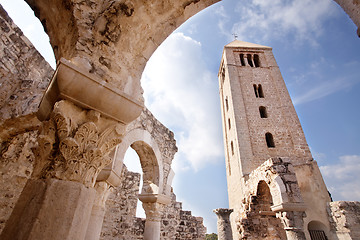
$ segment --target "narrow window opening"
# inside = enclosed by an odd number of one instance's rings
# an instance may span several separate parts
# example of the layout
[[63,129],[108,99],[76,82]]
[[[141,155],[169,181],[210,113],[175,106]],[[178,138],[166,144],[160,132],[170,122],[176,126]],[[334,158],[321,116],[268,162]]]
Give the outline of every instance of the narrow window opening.
[[267,114],[266,107],[262,106],[259,107],[260,117],[263,118],[267,118],[268,117]]
[[253,86],[256,98],[260,97],[259,96],[258,93],[258,89],[256,84],[253,85]]
[[226,96],[225,103],[226,111],[228,111],[229,107],[228,100]]
[[248,64],[252,67],[254,67],[252,59],[252,55],[251,54],[247,54],[247,56]]
[[229,131],[231,128],[231,122],[229,117],[228,121]]
[[234,148],[232,140],[231,142],[231,152],[233,156],[234,154]]
[[263,90],[261,84],[259,84],[257,88],[258,92],[258,96],[261,98],[264,98],[264,95]]
[[273,136],[271,133],[266,133],[265,136],[268,149],[269,148],[275,148],[275,146]]
[[245,62],[244,58],[244,54],[240,54],[240,56],[241,66],[245,66],[246,65]]
[[225,70],[223,67],[221,75],[222,79],[223,82],[225,79]]
[[260,61],[259,56],[260,55],[256,54],[254,56],[254,61],[255,67],[260,67]]

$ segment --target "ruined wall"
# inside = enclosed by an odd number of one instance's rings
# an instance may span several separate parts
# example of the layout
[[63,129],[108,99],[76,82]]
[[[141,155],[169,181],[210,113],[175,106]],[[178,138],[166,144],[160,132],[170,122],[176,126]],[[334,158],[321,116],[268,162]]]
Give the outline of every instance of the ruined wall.
[[23,116],[37,111],[37,108],[40,101],[53,73],[53,70],[24,35],[21,30],[17,27],[9,17],[3,8],[0,5],[0,26],[1,30],[0,45],[0,116],[1,120]]
[[4,9],[0,5],[0,26],[1,30],[0,45],[0,174],[0,234],[4,227],[5,223],[9,217],[21,192],[33,170],[34,155],[31,149],[36,146],[37,128],[39,122],[33,114],[37,111],[37,107],[54,71],[8,16]]
[[[143,239],[143,236],[145,224],[145,219],[139,218],[136,217],[136,211],[140,179],[140,174],[131,172],[130,173],[124,165],[122,173],[122,184],[113,190],[106,203],[106,211],[100,239],[103,240],[110,240],[121,239],[125,240],[134,239]],[[176,201],[176,196],[172,192],[172,200],[170,205],[166,207],[161,220],[161,239],[166,240],[174,239],[181,240],[189,239],[196,240],[205,239],[206,229],[203,225],[203,218],[199,217],[195,217],[191,215],[191,211],[182,211],[182,203]]]
[[329,203],[328,211],[331,227],[330,231],[335,234],[339,240],[352,239],[360,239],[360,202],[348,201],[338,201]]
[[123,166],[122,175],[123,180],[120,186],[113,189],[106,203],[106,210],[100,239],[104,240],[117,239],[142,239],[145,223],[144,219],[138,219],[135,217],[138,198],[140,178],[140,174],[138,173],[129,172],[125,166]]
[[198,217],[192,216],[191,211],[186,211],[182,210],[182,203],[176,201],[176,197],[174,193],[172,193],[172,197],[171,206],[167,207],[165,212],[163,213],[161,225],[161,239],[167,240],[174,239],[180,240],[191,239],[196,240],[205,239],[206,229],[203,224],[203,217]]

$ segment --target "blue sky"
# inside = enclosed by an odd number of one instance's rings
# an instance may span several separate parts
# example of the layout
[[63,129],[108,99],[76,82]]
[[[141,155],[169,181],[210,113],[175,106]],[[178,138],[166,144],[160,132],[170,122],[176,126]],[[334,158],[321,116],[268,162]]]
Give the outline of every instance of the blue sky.
[[[360,200],[360,174],[360,106],[360,39],[356,34],[356,27],[339,6],[330,0],[242,0],[223,0],[191,18],[166,39],[150,59],[143,74],[142,83],[146,105],[162,123],[174,132],[179,150],[173,162],[173,168],[176,173],[173,184],[177,199],[183,202],[184,209],[192,210],[193,214],[204,217],[208,232],[216,232],[216,216],[212,213],[212,209],[228,206],[222,136],[222,132],[217,74],[220,62],[223,46],[234,40],[233,33],[237,34],[239,40],[271,46],[297,111],[314,158],[317,160],[328,188],[335,200]],[[33,21],[25,19],[26,10],[21,10],[20,14],[9,12],[16,22],[47,59],[55,66],[47,39],[41,36]],[[125,161],[130,169],[139,169],[139,165],[134,153],[129,150]],[[21,9],[17,0],[0,0],[5,9],[15,11]]]

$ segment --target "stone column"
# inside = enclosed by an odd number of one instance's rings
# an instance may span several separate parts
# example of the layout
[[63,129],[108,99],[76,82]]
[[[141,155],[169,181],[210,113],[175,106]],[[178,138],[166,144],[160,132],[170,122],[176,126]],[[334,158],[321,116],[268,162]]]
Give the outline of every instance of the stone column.
[[124,128],[115,121],[100,116],[99,112],[92,110],[83,110],[65,99],[56,103],[48,121],[44,121],[37,140],[39,145],[34,151],[36,157],[32,178],[26,185],[0,237],[5,240],[9,239],[50,239],[54,240],[73,239],[81,240],[85,238],[86,232],[92,209],[96,191],[94,189],[95,181],[99,172],[113,160],[109,155],[116,145],[120,143]]
[[144,240],[159,240],[160,238],[160,234],[161,218],[163,211],[164,207],[170,203],[171,201],[171,197],[162,194],[150,193],[143,193],[139,195],[139,200],[142,201],[142,204],[145,211],[146,217],[144,236]]
[[231,240],[233,239],[232,235],[232,231],[230,222],[229,217],[230,215],[233,211],[233,209],[232,209],[219,208],[212,211],[217,215],[218,220],[217,221],[218,240]]
[[160,228],[162,212],[165,205],[161,203],[156,202],[154,203],[147,203],[143,202],[143,207],[145,211],[146,217],[145,227],[144,234],[144,240],[159,240],[160,238]]
[[105,213],[106,211],[106,201],[113,188],[107,183],[102,181],[103,182],[97,182],[95,185],[96,194],[94,202],[92,209],[91,215],[87,229],[85,240],[98,240],[100,237],[101,232]]

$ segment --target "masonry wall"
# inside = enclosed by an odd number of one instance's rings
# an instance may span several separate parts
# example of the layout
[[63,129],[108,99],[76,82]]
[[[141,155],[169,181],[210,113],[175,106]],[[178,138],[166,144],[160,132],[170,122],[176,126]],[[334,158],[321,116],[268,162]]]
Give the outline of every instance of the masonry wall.
[[[139,218],[136,217],[136,211],[140,179],[140,174],[131,172],[129,172],[124,165],[122,175],[123,180],[121,185],[113,190],[106,203],[106,211],[100,240],[110,240],[121,239],[126,240],[139,239],[143,239],[143,236],[145,224],[145,219]],[[182,210],[182,203],[176,201],[176,196],[172,192],[172,200],[170,206],[166,207],[161,220],[161,239],[166,240],[174,239],[181,240],[189,239],[196,240],[205,239],[206,229],[203,224],[203,218],[192,216],[191,211],[186,211]]]
[[328,211],[330,222],[331,227],[330,231],[335,234],[338,240],[356,239],[360,239],[360,202],[348,201],[338,201],[329,203]]
[[6,222],[10,215],[21,192],[33,170],[34,156],[31,148],[36,147],[37,128],[40,122],[36,118],[34,114],[37,110],[38,105],[54,71],[23,34],[21,30],[16,26],[2,7],[0,6],[0,107],[0,194],[0,234],[3,229]]
[[3,8],[0,5],[0,26],[1,30],[0,45],[0,82],[1,86],[0,91],[0,117],[2,120],[22,116],[36,112],[41,99],[53,73],[53,69],[49,65],[38,52],[27,38],[23,34],[21,30],[17,27],[9,17]]
[[[235,41],[225,46],[219,75],[225,149],[229,200],[229,207],[234,210],[230,217],[234,236],[236,239],[237,233],[236,219],[242,212],[242,200],[247,197],[246,190],[249,186],[248,177],[253,171],[269,158],[280,157],[286,157],[290,159],[294,168],[304,202],[308,205],[307,216],[304,220],[305,224],[316,219],[329,226],[326,211],[326,203],[330,201],[325,184],[316,163],[313,159],[305,138],[301,125],[281,74],[270,47],[246,43],[239,41]],[[246,57],[242,63],[241,54],[245,56],[251,55],[253,60],[256,54],[259,58],[259,66],[250,66]],[[276,147],[267,147],[265,133],[271,133]],[[261,85],[263,96],[261,97],[254,91],[254,85]],[[266,107],[267,117],[261,118],[259,107]]]

